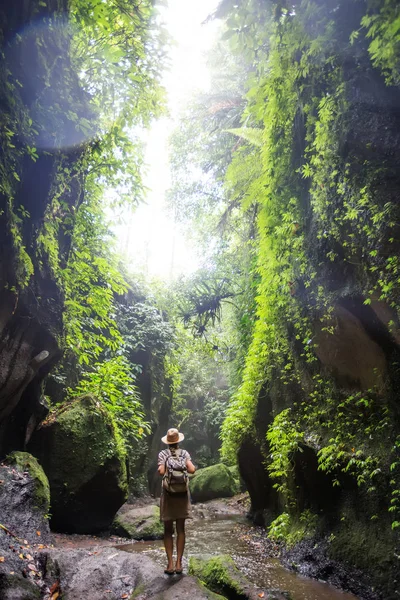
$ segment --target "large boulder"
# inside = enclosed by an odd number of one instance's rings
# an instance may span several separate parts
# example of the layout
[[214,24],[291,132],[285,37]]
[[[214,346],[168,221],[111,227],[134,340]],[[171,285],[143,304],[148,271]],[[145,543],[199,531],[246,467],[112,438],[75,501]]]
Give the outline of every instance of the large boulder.
[[73,401],[51,415],[41,426],[34,435],[30,446],[33,454],[38,457],[48,477],[50,485],[52,510],[51,522],[52,528],[58,531],[82,533],[93,533],[109,527],[115,514],[127,499],[127,473],[123,446],[110,416],[92,396],[84,396]]
[[1,600],[38,600],[41,596],[40,592],[43,585],[42,573],[38,558],[38,551],[51,543],[51,538],[48,519],[50,494],[48,481],[43,471],[35,458],[27,453],[17,452],[7,457],[6,461],[0,464],[0,596]]
[[217,498],[230,497],[234,495],[239,491],[237,482],[228,467],[221,463],[198,470],[190,482],[190,491],[193,502],[202,502]]
[[168,577],[164,575],[163,569],[142,553],[131,553],[112,548],[102,547],[90,552],[86,550],[53,550],[45,555],[49,587],[57,581],[64,600],[88,600],[88,598],[99,600],[119,600],[123,598],[131,599],[136,598],[150,600],[224,600],[223,596],[217,595],[203,586],[201,582],[193,577]]
[[224,555],[219,555],[207,560],[196,558],[191,558],[189,565],[189,573],[199,578],[211,590],[219,594],[223,594],[230,599],[241,600],[257,600],[262,597],[266,600],[290,600],[289,593],[275,590],[260,589],[250,583],[244,575],[237,569],[233,560],[230,556]]
[[160,520],[160,510],[158,505],[153,504],[149,504],[141,507],[133,507],[127,510],[120,511],[116,516],[112,525],[112,532],[120,536],[138,540],[148,540],[163,539],[164,527]]

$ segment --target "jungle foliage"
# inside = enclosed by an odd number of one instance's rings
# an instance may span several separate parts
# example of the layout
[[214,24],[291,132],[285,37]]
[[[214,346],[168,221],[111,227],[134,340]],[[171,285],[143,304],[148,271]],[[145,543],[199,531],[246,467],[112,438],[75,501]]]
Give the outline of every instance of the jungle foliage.
[[[165,51],[165,35],[152,2],[77,0],[53,2],[47,1],[26,5],[23,12],[26,21],[21,31],[2,41],[1,100],[3,107],[1,130],[3,152],[0,167],[0,187],[4,230],[13,247],[14,275],[2,277],[2,285],[16,296],[35,295],[38,281],[51,279],[57,285],[51,309],[62,308],[64,329],[60,342],[65,356],[47,386],[57,390],[53,402],[66,401],[67,397],[90,392],[109,410],[126,439],[139,439],[149,429],[135,383],[141,366],[129,362],[132,340],[118,321],[119,303],[131,288],[114,249],[109,217],[114,206],[135,206],[145,197],[141,176],[143,154],[139,131],[164,110],[163,90],[159,82]],[[33,198],[26,191],[29,173],[35,174]],[[11,23],[1,23],[3,31],[13,29]],[[152,306],[156,320],[158,312]]]
[[[259,130],[262,144],[249,141],[238,148],[227,171],[225,186],[240,197],[243,212],[254,202],[257,206],[257,316],[241,383],[230,405],[222,431],[224,456],[232,457],[247,434],[256,435],[255,420],[259,391],[278,377],[283,386],[296,386],[296,399],[292,407],[277,413],[266,435],[269,446],[268,469],[279,490],[285,494],[289,508],[293,500],[284,485],[292,470],[291,457],[305,437],[318,451],[319,470],[333,473],[339,486],[341,473],[350,473],[365,492],[374,493],[378,486],[389,485],[389,505],[393,528],[399,527],[399,467],[396,395],[397,365],[388,384],[355,392],[350,386],[340,386],[320,366],[316,336],[316,321],[327,333],[335,333],[335,308],[346,293],[361,296],[366,307],[374,301],[384,301],[394,309],[389,329],[397,327],[399,290],[396,229],[400,214],[393,195],[379,191],[379,182],[393,177],[394,162],[377,145],[372,153],[367,152],[377,140],[366,140],[366,153],[351,141],[358,124],[356,88],[367,85],[364,102],[375,102],[370,88],[380,82],[380,73],[371,74],[369,61],[383,72],[388,85],[398,81],[398,36],[399,10],[398,2],[367,3],[365,13],[358,2],[332,3],[302,0],[290,6],[284,2],[271,2],[272,14],[266,27],[257,31],[266,38],[253,50],[254,36],[247,24],[257,22],[256,14],[267,12],[259,2],[221,3],[220,9],[230,13],[225,26],[234,51],[245,52],[254,70],[248,79],[247,104],[242,117],[243,124]],[[242,165],[261,164],[260,172],[248,181]],[[380,83],[380,93],[385,96],[385,84]],[[381,151],[382,161],[375,157]]]
[[[169,201],[174,218],[193,230],[205,257],[203,271],[157,300],[133,285],[115,253],[107,216],[114,206],[136,206],[145,195],[141,178],[143,159],[139,130],[165,109],[159,79],[164,63],[165,36],[151,0],[47,0],[30,4],[24,29],[1,41],[0,96],[0,141],[4,150],[0,160],[0,224],[5,233],[2,244],[11,248],[12,271],[3,264],[0,273],[2,288],[15,296],[15,306],[24,294],[36,299],[38,281],[49,280],[55,285],[47,308],[62,307],[64,359],[52,377],[63,398],[91,392],[103,403],[130,444],[148,432],[154,406],[162,393],[162,377],[154,380],[157,393],[146,409],[139,397],[138,384],[147,352],[153,355],[152,368],[170,379],[174,395],[173,417],[181,426],[193,419],[192,443],[212,444],[222,423],[222,456],[233,463],[243,441],[251,436],[263,446],[267,470],[281,496],[286,510],[270,529],[279,538],[290,526],[290,514],[297,507],[291,479],[294,455],[305,442],[316,451],[319,471],[329,474],[335,487],[349,476],[367,496],[380,491],[395,533],[400,526],[400,434],[398,424],[399,357],[396,340],[399,322],[398,168],[392,146],[400,147],[393,107],[399,99],[400,6],[396,0],[243,0],[221,0],[214,17],[222,20],[222,36],[212,54],[212,91],[197,97],[187,109],[171,141],[172,184]],[[387,317],[375,333],[388,365],[386,374],[367,387],[353,381],[339,382],[320,359],[318,340],[322,332],[333,340],[339,328],[339,310],[357,310],[363,325],[384,306]],[[280,398],[261,438],[256,415],[263,390]],[[32,78],[15,58],[30,55],[40,67]],[[200,460],[214,462],[219,449],[216,443]],[[393,129],[381,129],[385,113],[393,115]],[[35,195],[27,193],[38,180],[42,186]]]
[[[179,215],[180,198],[187,194],[194,222],[206,205],[195,181],[204,181],[214,200],[207,221],[205,239],[214,251],[211,273],[193,294],[183,314],[200,332],[219,315],[225,299],[212,282],[221,281],[228,266],[236,274],[235,285],[227,284],[223,291],[238,297],[236,309],[230,316],[241,335],[238,344],[237,385],[222,427],[223,457],[232,462],[245,438],[260,438],[256,418],[261,390],[277,390],[282,404],[273,412],[265,440],[260,439],[269,473],[286,504],[285,519],[297,503],[288,484],[293,474],[293,456],[304,441],[316,450],[319,470],[332,475],[334,485],[340,486],[345,476],[351,475],[362,492],[374,496],[378,489],[384,497],[394,531],[399,527],[400,472],[397,386],[398,376],[398,354],[392,349],[388,378],[363,387],[357,382],[341,383],[322,364],[318,352],[318,330],[333,338],[339,327],[338,308],[350,300],[359,303],[359,314],[373,305],[375,311],[384,303],[390,308],[384,352],[396,346],[389,339],[396,335],[399,315],[398,234],[399,213],[395,190],[398,183],[393,152],[378,134],[380,118],[398,95],[399,57],[399,3],[389,0],[382,2],[321,2],[317,0],[266,2],[251,0],[239,3],[223,0],[214,15],[225,23],[221,44],[242,62],[242,84],[237,93],[241,116],[235,111],[235,123],[216,122],[210,113],[201,134],[194,138],[189,172],[179,175],[173,191]],[[204,118],[199,108],[202,98],[193,103],[190,125],[191,137]],[[173,138],[173,164],[182,170],[177,143]],[[216,164],[210,178],[206,158]],[[218,230],[222,241],[209,244]],[[363,319],[373,319],[372,311]],[[204,131],[210,133],[204,143]]]

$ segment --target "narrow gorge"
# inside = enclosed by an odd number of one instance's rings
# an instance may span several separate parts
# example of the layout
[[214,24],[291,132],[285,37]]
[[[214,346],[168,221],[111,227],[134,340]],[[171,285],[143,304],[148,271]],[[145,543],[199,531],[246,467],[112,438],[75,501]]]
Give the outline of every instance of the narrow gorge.
[[[31,600],[228,598],[396,600],[400,593],[400,235],[400,5],[397,0],[195,0],[5,0],[0,3],[0,567],[0,600]],[[169,582],[163,575],[162,531],[157,504],[161,487],[156,463],[162,437],[170,426],[185,432],[185,446],[198,470],[190,484],[195,516],[188,528],[184,575]],[[156,250],[167,265],[163,276],[152,270]]]

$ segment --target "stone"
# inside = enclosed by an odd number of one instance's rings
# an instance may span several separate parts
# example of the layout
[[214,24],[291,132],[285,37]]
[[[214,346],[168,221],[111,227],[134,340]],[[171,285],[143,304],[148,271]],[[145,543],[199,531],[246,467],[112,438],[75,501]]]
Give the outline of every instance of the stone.
[[199,578],[210,589],[219,594],[223,594],[230,599],[239,600],[256,600],[261,597],[267,600],[288,600],[287,592],[272,591],[259,588],[250,583],[244,575],[237,569],[233,560],[229,555],[221,555],[205,560],[191,557],[189,565],[189,573]]
[[198,470],[195,475],[190,481],[190,491],[193,502],[202,502],[217,498],[230,497],[238,493],[238,485],[228,467],[221,463]]
[[112,525],[112,532],[120,536],[138,540],[149,540],[162,539],[164,531],[163,525],[160,521],[160,510],[158,505],[152,504],[140,507],[132,507],[131,509],[122,511],[116,515]]
[[238,490],[241,492],[245,492],[246,491],[246,487],[245,483],[241,477],[238,465],[234,465],[227,468],[229,469],[229,470],[233,476],[236,482]]
[[21,575],[8,575],[0,572],[0,596],[2,600],[40,600],[41,597],[40,590],[34,583],[26,579]]
[[45,556],[48,579],[46,583],[49,587],[59,579],[63,600],[88,600],[89,597],[98,600],[119,600],[123,598],[142,600],[223,600],[224,598],[207,589],[199,580],[193,577],[167,577],[161,568],[145,555],[127,552],[112,548],[102,548],[90,550],[54,550],[46,552]]
[[127,473],[123,446],[110,416],[104,408],[91,396],[84,396],[74,400],[51,415],[34,434],[30,447],[32,451],[40,460],[49,479],[52,509],[51,523],[53,530],[74,533],[94,533],[109,527],[117,511],[127,499]]
[[34,494],[33,498],[34,506],[42,510],[45,515],[48,515],[50,510],[50,492],[49,481],[42,468],[35,457],[26,452],[15,451],[6,457],[6,464],[17,469],[21,472],[27,472],[33,480],[33,486]]
[[[34,457],[27,453],[17,452],[10,455],[7,459],[7,463],[0,463],[0,558],[0,599],[5,600],[36,600],[40,598],[40,592],[39,585],[42,575],[38,559],[38,546],[42,547],[51,543],[51,537],[48,518],[49,506],[49,487],[46,476]],[[27,573],[33,571],[28,566],[34,567],[34,576],[32,580]]]
[[387,363],[384,351],[368,334],[360,319],[343,306],[336,306],[331,319],[328,324],[335,328],[333,332],[328,331],[327,323],[321,324],[318,320],[315,324],[315,337],[316,353],[322,364],[332,375],[341,386],[356,386],[364,390],[372,388],[384,390],[387,373]]

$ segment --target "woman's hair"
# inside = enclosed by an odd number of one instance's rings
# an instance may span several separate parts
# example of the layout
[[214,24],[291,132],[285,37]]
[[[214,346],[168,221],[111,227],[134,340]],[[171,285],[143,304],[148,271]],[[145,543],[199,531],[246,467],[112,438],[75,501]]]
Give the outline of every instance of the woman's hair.
[[174,449],[178,448],[178,443],[173,443],[175,444],[168,444],[169,448],[174,448]]

